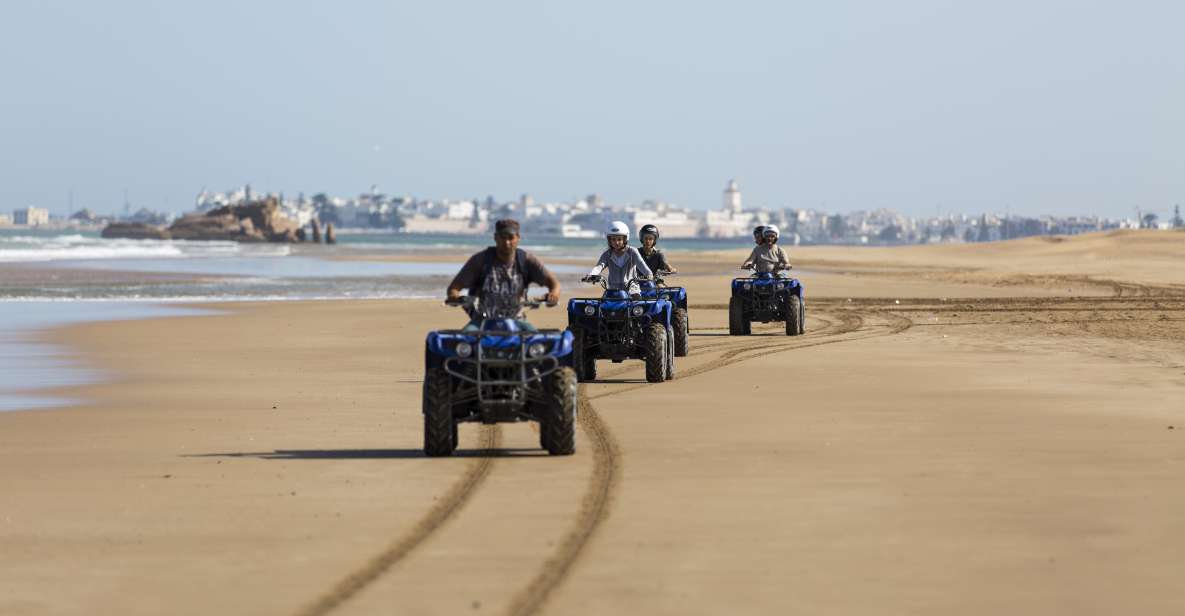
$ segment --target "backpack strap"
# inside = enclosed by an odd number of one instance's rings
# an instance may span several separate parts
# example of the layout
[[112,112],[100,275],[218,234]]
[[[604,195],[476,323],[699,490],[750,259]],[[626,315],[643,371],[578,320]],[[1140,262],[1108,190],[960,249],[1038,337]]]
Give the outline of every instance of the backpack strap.
[[480,272],[469,289],[469,295],[476,297],[480,293],[487,275],[488,276],[493,265],[496,254],[496,248],[491,246],[484,251],[482,268]]
[[[486,279],[495,263],[496,253],[496,247],[488,247],[483,254],[483,263],[481,271],[469,290],[469,294],[474,296],[479,295]],[[516,271],[521,280],[524,293],[536,272],[531,260],[528,260],[526,251],[522,249],[516,249],[515,259],[516,263]]]

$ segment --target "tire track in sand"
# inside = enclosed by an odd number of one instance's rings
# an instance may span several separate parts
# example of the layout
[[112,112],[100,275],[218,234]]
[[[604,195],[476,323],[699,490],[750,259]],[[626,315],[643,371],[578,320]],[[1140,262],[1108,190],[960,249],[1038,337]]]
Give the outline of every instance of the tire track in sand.
[[[579,422],[593,446],[593,469],[576,523],[541,570],[512,601],[509,613],[517,615],[533,614],[542,606],[554,588],[562,582],[602,521],[607,517],[612,493],[619,477],[620,453],[612,434],[593,406],[583,384],[579,391]],[[376,580],[411,552],[461,510],[489,473],[501,441],[500,432],[497,425],[486,427],[481,439],[480,456],[453,485],[442,499],[417,521],[412,529],[366,563],[340,580],[335,586],[297,614],[301,616],[321,616],[331,612]],[[778,352],[844,340],[817,341],[809,344],[792,344],[800,338],[753,346],[746,340],[704,344],[694,355],[706,355],[721,351],[722,363],[710,363],[686,374],[698,374],[751,358],[761,351]],[[836,321],[822,316],[823,328],[815,332],[831,337],[857,330],[863,325],[863,318],[853,310],[843,310]],[[638,385],[603,394],[598,398],[630,391],[645,386]],[[625,368],[615,372],[629,371]]]
[[[506,613],[512,616],[530,616],[536,614],[555,590],[562,584],[603,521],[608,517],[612,497],[619,479],[621,466],[620,450],[610,431],[593,406],[583,383],[579,390],[580,423],[594,444],[594,469],[577,520],[551,557],[546,560],[531,581],[515,595]],[[762,346],[728,349],[722,355],[722,361],[709,363],[690,374],[701,374],[756,357],[759,350],[771,353],[897,334],[907,330],[913,323],[905,316],[884,314],[889,323],[880,330],[863,336],[841,338],[845,334],[861,331],[866,319],[853,309],[841,310],[836,331],[824,333],[825,339],[806,340],[791,337],[781,342]],[[600,398],[646,387],[640,385],[618,389],[595,397]]]
[[594,460],[593,469],[576,523],[560,542],[554,554],[546,560],[540,570],[522,590],[515,595],[507,612],[516,615],[532,614],[539,610],[552,592],[566,577],[582,551],[608,514],[612,495],[618,482],[621,463],[619,448],[607,426],[593,407],[587,395],[586,387],[582,384],[579,389],[579,423],[592,443]]
[[409,532],[398,538],[386,548],[363,565],[345,576],[330,590],[298,612],[299,616],[321,616],[329,613],[355,595],[386,572],[460,511],[488,475],[501,443],[501,431],[497,425],[483,426],[477,458],[430,510],[419,519]]

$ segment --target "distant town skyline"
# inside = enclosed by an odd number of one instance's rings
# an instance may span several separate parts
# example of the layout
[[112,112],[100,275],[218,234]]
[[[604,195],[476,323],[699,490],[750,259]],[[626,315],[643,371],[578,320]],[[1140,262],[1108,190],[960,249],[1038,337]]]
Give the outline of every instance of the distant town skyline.
[[1185,4],[1158,2],[1007,1],[982,5],[925,1],[808,3],[738,2],[725,6],[611,1],[584,6],[537,2],[396,5],[366,1],[342,6],[214,0],[200,4],[11,2],[0,5],[0,21],[10,26],[0,44],[0,211],[36,206],[64,216],[84,207],[99,212],[121,211],[125,188],[132,207],[179,212],[192,208],[196,193],[248,184],[272,191],[357,195],[376,183],[383,192],[429,199],[513,199],[526,192],[541,201],[570,201],[595,192],[614,204],[659,200],[696,210],[718,209],[721,183],[736,177],[755,208],[814,208],[836,212],[889,208],[911,216],[987,212],[1132,218],[1138,209],[1166,217],[1185,197],[1185,40],[1178,33]]

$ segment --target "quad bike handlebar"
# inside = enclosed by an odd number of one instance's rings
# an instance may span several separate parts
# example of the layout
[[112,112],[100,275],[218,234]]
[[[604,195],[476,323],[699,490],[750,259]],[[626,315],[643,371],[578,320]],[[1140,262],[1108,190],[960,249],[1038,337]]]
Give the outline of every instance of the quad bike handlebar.
[[[779,264],[774,267],[774,272],[785,271],[793,269],[792,265],[788,264],[784,266]],[[739,269],[746,271],[755,271],[755,267],[752,263],[747,266],[741,266]]]
[[[598,274],[599,275],[587,275],[581,278],[581,282],[592,284],[600,284],[603,288],[607,288],[607,281],[606,277]],[[626,284],[632,284],[654,280],[649,277],[636,277],[630,279]]]
[[[464,295],[456,298],[447,298],[444,303],[447,306],[470,308],[475,307],[480,300],[477,296]],[[520,304],[523,308],[536,309],[542,306],[546,306],[546,296],[537,298],[526,298]]]

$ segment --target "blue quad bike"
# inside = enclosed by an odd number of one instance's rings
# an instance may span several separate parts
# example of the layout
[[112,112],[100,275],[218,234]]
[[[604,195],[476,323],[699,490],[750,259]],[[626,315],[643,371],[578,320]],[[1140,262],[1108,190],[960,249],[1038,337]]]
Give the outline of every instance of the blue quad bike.
[[[568,331],[573,335],[573,362],[578,380],[582,382],[596,380],[596,359],[608,359],[617,364],[627,359],[640,359],[644,361],[647,382],[660,382],[674,378],[674,337],[672,325],[673,304],[670,300],[659,298],[631,299],[627,291],[606,289],[601,298],[574,298],[568,302]],[[603,276],[587,276],[582,281],[607,286]],[[631,283],[641,283],[642,279],[634,279]]]
[[[427,335],[422,403],[425,454],[432,457],[452,455],[458,444],[458,424],[462,422],[496,423],[534,421],[539,422],[541,447],[553,456],[574,454],[577,402],[577,378],[573,366],[573,333],[554,329],[533,331],[521,330],[515,319],[483,318],[480,330],[440,330]],[[466,296],[446,304],[465,306],[470,314],[484,315],[477,300]],[[539,300],[523,302],[523,307],[538,308]]]
[[674,339],[674,356],[679,357],[687,356],[689,351],[689,316],[687,294],[685,288],[667,286],[664,279],[675,274],[669,272],[661,271],[656,273],[653,281],[643,281],[639,283],[642,297],[648,299],[664,299],[672,304],[671,323]]
[[780,276],[776,273],[755,273],[750,277],[733,279],[729,304],[729,335],[749,335],[751,331],[751,322],[758,321],[763,323],[774,322],[784,322],[786,335],[793,336],[804,334],[805,309],[802,284],[796,279]]

